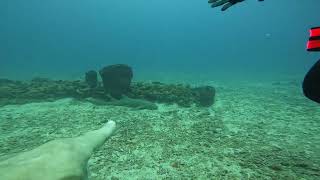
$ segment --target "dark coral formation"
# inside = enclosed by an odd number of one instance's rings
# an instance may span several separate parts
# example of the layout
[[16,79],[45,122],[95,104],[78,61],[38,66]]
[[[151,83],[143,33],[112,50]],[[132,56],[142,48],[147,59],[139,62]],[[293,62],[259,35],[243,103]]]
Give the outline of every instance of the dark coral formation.
[[146,83],[142,82],[131,83],[133,76],[132,68],[124,64],[116,64],[104,67],[99,71],[102,81],[103,86],[100,86],[98,81],[97,72],[93,70],[86,72],[84,81],[80,81],[52,80],[44,78],[35,78],[28,82],[18,81],[14,81],[0,78],[0,105],[11,104],[17,104],[29,102],[55,100],[61,98],[71,97],[79,99],[92,99],[99,104],[107,104],[115,99],[122,100],[118,102],[112,102],[111,104],[119,103],[145,107],[149,107],[146,109],[153,109],[157,106],[151,103],[175,103],[184,107],[189,107],[193,104],[204,107],[210,107],[214,102],[215,90],[212,86],[207,86],[192,88],[188,85],[176,84],[166,84],[159,82]]
[[124,95],[128,93],[130,89],[131,82],[133,75],[132,69],[128,65],[120,64],[117,64],[113,65],[107,66],[100,70],[99,72],[102,79],[104,90],[105,88],[106,93],[110,94],[113,98],[119,99]]
[[91,71],[86,72],[85,77],[85,81],[90,88],[92,89],[97,87],[98,85],[98,81],[97,72],[93,70],[89,70]]

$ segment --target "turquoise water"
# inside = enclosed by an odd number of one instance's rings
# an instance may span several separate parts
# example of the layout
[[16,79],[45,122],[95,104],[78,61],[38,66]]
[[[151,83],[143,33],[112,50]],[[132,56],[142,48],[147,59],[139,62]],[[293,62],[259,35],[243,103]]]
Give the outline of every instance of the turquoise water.
[[130,3],[116,0],[97,0],[93,1],[77,0],[62,1],[17,0],[11,1],[5,0],[0,2],[0,22],[2,26],[0,36],[0,46],[3,51],[0,54],[0,77],[27,79],[36,76],[44,76],[56,78],[78,78],[86,71],[90,69],[99,69],[103,66],[115,63],[126,63],[133,67],[136,77],[143,77],[145,73],[151,76],[158,72],[191,74],[223,78],[231,78],[238,77],[245,79],[253,75],[258,79],[259,75],[266,77],[272,76],[276,78],[282,75],[303,75],[316,60],[319,55],[307,53],[305,49],[309,27],[319,26],[319,10],[320,2],[316,0],[301,1],[292,0],[257,2],[253,0],[242,3],[225,12],[221,12],[217,9],[211,9],[205,0],[198,1],[166,0],[138,0]]
[[[18,176],[32,180],[47,178],[66,179],[72,175],[79,177],[85,175],[81,173],[88,168],[88,177],[93,180],[172,179],[250,179],[254,180],[267,179],[297,179],[317,180],[320,176],[320,110],[318,104],[307,99],[302,93],[301,82],[307,71],[319,58],[319,53],[306,52],[306,43],[309,37],[309,28],[320,25],[320,0],[266,0],[262,2],[247,0],[223,12],[218,8],[212,9],[206,0],[138,0],[129,2],[114,0],[0,0],[0,180],[16,180]],[[83,77],[88,70],[99,70],[105,66],[120,63],[129,65],[133,70],[133,82],[113,76],[132,90],[119,100],[112,98],[107,88],[110,84],[104,82],[89,88]],[[111,131],[105,123],[113,120],[117,125],[116,132],[105,142]],[[203,99],[213,103],[208,106],[200,106]],[[66,168],[71,174],[62,174]],[[109,79],[106,69],[104,79]]]

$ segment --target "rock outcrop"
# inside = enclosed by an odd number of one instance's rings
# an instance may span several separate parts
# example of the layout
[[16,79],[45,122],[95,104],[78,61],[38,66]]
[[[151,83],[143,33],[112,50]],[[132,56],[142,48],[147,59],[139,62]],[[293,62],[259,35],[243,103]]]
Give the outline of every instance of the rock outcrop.
[[106,92],[106,93],[110,94],[113,98],[120,99],[123,95],[127,94],[130,90],[131,81],[133,77],[133,73],[131,68],[127,65],[121,64],[117,64],[113,65],[107,66],[100,70],[99,72],[102,79],[103,86]]

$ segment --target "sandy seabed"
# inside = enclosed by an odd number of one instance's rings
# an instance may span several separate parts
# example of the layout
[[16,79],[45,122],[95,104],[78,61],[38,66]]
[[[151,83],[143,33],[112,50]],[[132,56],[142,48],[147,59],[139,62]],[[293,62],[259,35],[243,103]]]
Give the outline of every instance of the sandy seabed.
[[33,103],[21,105],[8,105],[0,108],[0,156],[6,156],[34,148],[52,139],[77,136],[86,132],[100,127],[109,120],[115,120],[120,128],[116,134],[97,150],[89,161],[90,178],[94,180],[115,179],[255,179],[320,179],[320,105],[307,100],[302,94],[299,83],[286,81],[274,83],[246,83],[239,85],[217,86],[217,94],[215,104],[209,108],[201,108],[197,107],[183,108],[174,105],[158,104],[158,110],[136,110],[125,107],[107,106],[97,106],[92,104],[71,99],[63,99],[53,102]]

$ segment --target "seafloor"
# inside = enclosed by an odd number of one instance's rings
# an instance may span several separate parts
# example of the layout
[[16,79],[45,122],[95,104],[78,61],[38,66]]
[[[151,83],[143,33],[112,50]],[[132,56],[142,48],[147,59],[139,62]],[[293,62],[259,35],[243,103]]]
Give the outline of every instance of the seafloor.
[[95,180],[114,179],[255,179],[320,179],[320,106],[308,100],[302,95],[299,83],[292,81],[280,81],[282,82],[258,83],[243,83],[235,85],[220,85],[205,83],[217,87],[216,103],[211,108],[201,108],[197,107],[183,108],[173,105],[158,104],[158,110],[136,110],[124,107],[108,106],[97,106],[92,104],[71,99],[62,99],[54,102],[34,103],[19,105],[8,105],[0,108],[0,156],[9,155],[34,148],[52,139],[77,136],[87,131],[101,127],[107,120],[115,120],[120,128],[116,134],[103,145],[92,157],[89,161],[90,178]]

